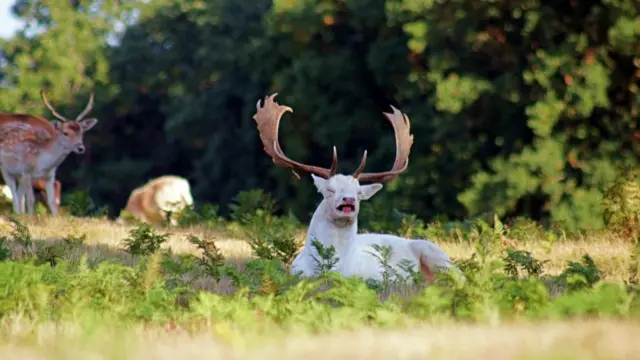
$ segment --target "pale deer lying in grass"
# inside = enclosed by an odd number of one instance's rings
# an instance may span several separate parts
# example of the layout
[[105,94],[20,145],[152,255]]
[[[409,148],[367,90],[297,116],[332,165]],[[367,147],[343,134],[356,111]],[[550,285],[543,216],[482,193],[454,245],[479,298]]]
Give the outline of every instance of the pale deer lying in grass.
[[35,203],[33,187],[33,181],[38,178],[45,179],[45,186],[47,204],[52,215],[57,215],[58,211],[55,198],[55,177],[57,169],[71,152],[81,154],[85,152],[85,147],[83,143],[83,135],[99,121],[95,118],[83,119],[93,109],[93,92],[88,103],[83,111],[74,120],[70,120],[61,115],[51,106],[46,98],[44,91],[40,92],[44,103],[54,116],[62,121],[53,120],[53,124],[44,118],[31,115],[12,113],[0,114],[0,160],[2,176],[13,195],[13,210],[17,213],[24,213],[25,199],[28,214],[33,214]]
[[193,205],[193,199],[191,194],[190,185],[187,179],[178,176],[170,175],[166,175],[150,180],[144,185],[133,190],[128,200],[125,210],[139,220],[148,223],[158,223],[164,220],[169,212],[170,213],[169,220],[171,225],[177,225],[177,215],[184,209]]
[[[46,180],[42,179],[34,179],[33,182],[33,187],[37,192],[36,196],[38,201],[47,206],[46,193]],[[61,185],[60,181],[56,180],[54,184],[54,194],[55,203],[58,213],[59,213],[61,201]],[[8,185],[4,184],[0,186],[0,193],[9,201],[13,201],[13,195]]]
[[[365,151],[360,165],[352,175],[336,174],[337,164],[337,154],[335,146],[333,150],[333,163],[330,169],[323,168],[299,163],[287,157],[279,146],[278,135],[279,122],[284,113],[294,111],[289,107],[277,104],[273,99],[277,94],[265,97],[263,108],[257,102],[257,111],[254,116],[265,151],[277,166],[290,168],[298,179],[297,170],[310,173],[318,192],[322,194],[323,199],[313,214],[308,230],[305,245],[293,261],[291,271],[295,273],[301,272],[304,277],[316,275],[318,254],[312,243],[314,239],[322,243],[324,247],[333,246],[339,259],[333,270],[347,276],[357,276],[367,279],[382,280],[383,266],[371,245],[389,246],[393,252],[390,263],[398,272],[406,277],[411,275],[404,269],[398,266],[403,259],[408,260],[415,270],[419,269],[426,277],[429,282],[433,281],[437,271],[452,269],[458,270],[444,251],[431,241],[420,239],[407,239],[393,235],[373,233],[358,234],[357,219],[361,201],[369,199],[384,187],[381,183],[393,180],[407,168],[409,153],[413,142],[408,118],[398,110],[392,107],[393,113],[385,115],[394,128],[396,140],[396,160],[391,170],[379,173],[363,173],[366,162],[367,152]],[[361,182],[375,182],[363,186]]]

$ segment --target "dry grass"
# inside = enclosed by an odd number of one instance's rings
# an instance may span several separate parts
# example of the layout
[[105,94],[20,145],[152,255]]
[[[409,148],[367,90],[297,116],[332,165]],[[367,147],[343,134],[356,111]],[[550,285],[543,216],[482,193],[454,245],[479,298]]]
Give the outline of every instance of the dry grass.
[[[408,329],[390,331],[368,328],[353,331],[319,335],[311,335],[293,331],[243,337],[239,342],[231,341],[215,328],[193,335],[155,329],[116,329],[103,326],[89,333],[80,331],[72,324],[62,328],[49,324],[29,326],[14,319],[12,324],[4,324],[10,335],[0,346],[0,359],[134,359],[139,360],[184,358],[195,359],[329,359],[513,359],[625,359],[640,358],[640,349],[636,345],[640,332],[639,323],[629,321],[573,321],[536,324],[526,323],[492,325],[424,325]],[[549,273],[558,274],[566,265],[567,261],[578,261],[583,254],[589,253],[603,271],[603,278],[610,280],[619,280],[627,277],[631,244],[610,234],[601,233],[581,239],[557,243],[546,249],[539,242],[529,241],[519,244],[518,248],[531,251],[537,258],[550,260],[546,267]],[[118,248],[133,227],[97,219],[52,218],[46,217],[21,218],[36,240],[47,242],[55,242],[70,234],[87,235],[86,250],[90,257],[97,260],[118,256],[126,262],[131,257]],[[157,229],[171,234],[165,246],[178,253],[196,253],[195,248],[186,241],[188,235],[215,239],[226,257],[241,267],[243,260],[251,257],[251,249],[243,239],[234,238],[225,232],[194,227],[190,229]],[[444,241],[439,244],[454,258],[469,257],[474,250],[471,244]],[[229,291],[228,284],[223,283],[197,284],[197,287],[223,292]],[[7,235],[12,229],[8,222],[0,220],[0,235]]]
[[[89,247],[94,247],[99,251],[118,251],[122,244],[122,240],[128,237],[130,232],[135,226],[118,224],[112,221],[90,218],[36,216],[34,217],[16,217],[27,227],[35,239],[48,242],[58,241],[70,234],[79,235],[86,234],[87,240],[85,244]],[[251,255],[251,249],[247,243],[238,239],[230,238],[228,233],[209,230],[199,227],[185,229],[169,228],[157,228],[158,232],[170,234],[169,239],[162,247],[166,248],[170,247],[175,253],[187,253],[198,254],[194,246],[188,243],[187,236],[194,235],[203,238],[210,238],[215,239],[218,246],[228,259],[245,259]],[[3,219],[0,223],[0,235],[6,235],[12,231],[12,227],[8,221]],[[104,258],[111,254],[88,254]]]
[[0,349],[0,358],[7,360],[22,359],[123,359],[147,360],[156,359],[241,359],[245,360],[292,359],[368,359],[496,359],[636,359],[640,357],[640,349],[637,345],[637,340],[640,335],[639,323],[597,320],[534,324],[530,323],[492,325],[425,325],[408,329],[390,331],[367,328],[352,331],[321,335],[296,334],[271,336],[267,339],[248,339],[244,342],[233,344],[221,340],[214,332],[189,335],[137,329],[103,329],[90,334],[44,325],[36,328],[27,339],[11,338]]
[[[579,261],[584,254],[589,254],[603,273],[603,279],[614,281],[626,279],[629,274],[630,256],[633,246],[629,241],[608,233],[603,233],[584,238],[555,243],[548,249],[544,248],[539,242],[531,241],[520,243],[514,246],[519,250],[530,251],[534,257],[541,260],[545,259],[550,261],[544,266],[548,274],[556,275],[566,268],[568,261]],[[474,251],[473,247],[466,243],[438,243],[452,258],[468,258]]]
[[[577,239],[555,243],[549,248],[544,248],[539,241],[527,241],[517,244],[518,249],[531,251],[536,258],[550,260],[544,267],[549,274],[558,274],[565,268],[568,261],[579,261],[583,254],[588,253],[602,271],[604,280],[621,280],[627,278],[632,246],[628,241],[609,233],[604,232]],[[34,238],[47,242],[58,241],[69,234],[87,234],[87,252],[90,259],[104,259],[112,257],[127,259],[129,255],[118,249],[122,241],[134,227],[130,225],[121,225],[114,222],[99,219],[63,217],[54,218],[47,216],[29,218],[25,217],[19,219],[27,225]],[[176,253],[187,253],[198,254],[194,246],[189,244],[186,239],[190,235],[216,240],[217,245],[228,260],[241,267],[242,261],[252,256],[251,249],[247,242],[224,231],[214,231],[199,227],[187,228],[189,229],[159,228],[158,231],[171,234],[164,248],[170,247]],[[474,252],[472,244],[442,240],[437,242],[452,258],[467,258]],[[0,235],[6,235],[11,231],[11,227],[5,220],[0,222]]]

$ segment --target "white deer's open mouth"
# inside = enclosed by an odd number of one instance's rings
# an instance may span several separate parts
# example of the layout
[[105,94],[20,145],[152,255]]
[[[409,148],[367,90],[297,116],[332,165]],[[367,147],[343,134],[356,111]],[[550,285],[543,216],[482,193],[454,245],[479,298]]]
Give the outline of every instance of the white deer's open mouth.
[[338,211],[346,214],[350,214],[355,212],[355,205],[349,204],[342,204],[337,207],[337,209]]

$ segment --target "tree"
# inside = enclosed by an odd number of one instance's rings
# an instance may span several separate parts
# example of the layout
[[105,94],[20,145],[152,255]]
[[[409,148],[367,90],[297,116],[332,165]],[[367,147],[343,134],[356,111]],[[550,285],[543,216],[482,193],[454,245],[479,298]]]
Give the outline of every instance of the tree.
[[[65,111],[79,110],[91,88],[96,88],[96,113],[101,122],[87,140],[91,154],[69,158],[62,167],[60,176],[67,184],[66,191],[88,187],[98,203],[108,203],[115,214],[125,203],[130,191],[152,177],[172,172],[192,180],[195,201],[228,204],[239,191],[259,187],[274,194],[284,208],[305,220],[318,200],[310,179],[295,180],[287,170],[276,168],[262,149],[252,116],[258,99],[278,91],[278,101],[294,108],[282,121],[281,142],[286,153],[299,161],[328,166],[333,144],[339,149],[341,172],[353,172],[365,148],[370,153],[367,170],[376,171],[392,166],[394,150],[392,130],[381,115],[393,105],[409,114],[415,139],[408,171],[370,203],[413,213],[427,220],[443,214],[452,219],[496,213],[502,217],[524,215],[563,224],[570,230],[602,227],[602,197],[618,166],[638,167],[638,132],[637,127],[640,32],[637,4],[631,0],[590,2],[527,0],[523,2],[478,0],[432,1],[404,0],[305,1],[193,0],[142,2],[66,1],[30,2],[18,0],[13,10],[28,20],[28,27],[3,45],[0,79],[4,109],[45,114],[37,92],[44,85]],[[115,24],[127,24],[123,32],[114,35]]]

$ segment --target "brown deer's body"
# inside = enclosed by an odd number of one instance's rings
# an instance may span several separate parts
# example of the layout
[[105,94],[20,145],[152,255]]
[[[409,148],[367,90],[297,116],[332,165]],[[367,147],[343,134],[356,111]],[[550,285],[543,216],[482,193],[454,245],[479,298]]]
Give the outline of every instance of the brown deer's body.
[[98,119],[82,119],[93,108],[93,93],[83,112],[74,120],[69,120],[57,113],[53,107],[49,104],[43,91],[41,91],[42,99],[53,115],[62,121],[54,120],[52,123],[41,117],[31,115],[10,113],[0,114],[0,163],[2,176],[13,196],[13,210],[17,213],[24,213],[25,199],[28,214],[32,214],[34,210],[35,200],[33,188],[36,180],[44,181],[44,187],[40,181],[39,186],[45,188],[47,204],[52,215],[57,215],[58,209],[56,205],[56,194],[55,176],[57,168],[72,151],[79,154],[84,153],[83,135],[97,123]]
[[[33,182],[33,187],[36,191],[36,195],[37,201],[41,202],[43,205],[47,206],[46,193],[46,179],[35,179]],[[54,185],[54,192],[55,204],[59,214],[61,202],[61,184],[59,180],[55,180]],[[4,184],[0,186],[1,192],[9,201],[13,201],[13,195],[8,185]]]
[[190,185],[188,181],[182,177],[171,175],[166,175],[150,180],[144,185],[133,190],[128,200],[124,210],[128,212],[138,220],[149,223],[160,223],[166,218],[167,212],[171,212],[170,222],[173,226],[177,224],[176,215],[186,207],[193,205],[193,199],[190,190]]

